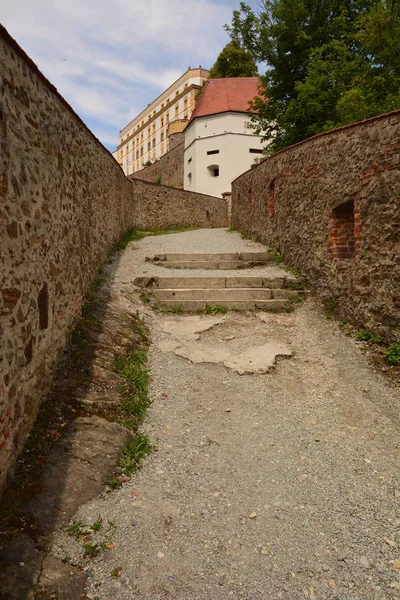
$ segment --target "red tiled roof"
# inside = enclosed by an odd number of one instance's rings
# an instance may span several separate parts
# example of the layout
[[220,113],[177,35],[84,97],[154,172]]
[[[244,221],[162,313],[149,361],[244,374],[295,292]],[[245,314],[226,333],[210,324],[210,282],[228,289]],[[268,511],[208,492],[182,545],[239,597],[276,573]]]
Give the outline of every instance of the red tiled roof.
[[235,78],[209,79],[206,83],[190,120],[192,121],[196,118],[231,111],[249,113],[249,103],[254,97],[258,95],[258,89],[261,83],[259,77],[250,77],[248,78]]

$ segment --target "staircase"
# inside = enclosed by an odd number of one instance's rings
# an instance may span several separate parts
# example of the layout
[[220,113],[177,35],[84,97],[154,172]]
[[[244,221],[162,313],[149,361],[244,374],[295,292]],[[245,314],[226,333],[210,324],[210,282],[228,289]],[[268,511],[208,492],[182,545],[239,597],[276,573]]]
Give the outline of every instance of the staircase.
[[[256,309],[274,312],[292,311],[294,302],[298,302],[302,281],[285,276],[267,276],[268,269],[259,267],[264,267],[273,260],[271,254],[264,252],[246,252],[238,254],[229,253],[217,254],[165,254],[146,259],[157,265],[173,269],[203,269],[220,271],[220,274],[200,275],[182,274],[177,271],[171,276],[138,277],[133,282],[154,300],[154,307],[187,311],[200,311],[210,307],[225,307],[232,310],[247,310]],[[246,269],[246,274],[228,275],[223,270]],[[254,267],[254,275],[248,275],[248,269]]]

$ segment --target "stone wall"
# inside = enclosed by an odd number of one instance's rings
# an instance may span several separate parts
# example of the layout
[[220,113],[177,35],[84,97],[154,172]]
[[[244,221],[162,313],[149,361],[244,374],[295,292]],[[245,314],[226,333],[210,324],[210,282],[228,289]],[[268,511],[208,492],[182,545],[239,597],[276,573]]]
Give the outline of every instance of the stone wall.
[[341,315],[361,326],[365,325],[393,340],[400,337],[400,111],[388,114],[323,134],[284,150],[264,161],[235,180],[233,184],[232,211],[232,226],[279,250],[287,264],[294,266],[307,278],[322,298],[334,300]]
[[134,197],[135,226],[140,229],[170,227],[175,225],[188,226],[198,226],[206,228],[215,227],[228,227],[228,206],[225,200],[202,194],[160,186],[137,180],[131,180],[135,191]]
[[[172,187],[183,186],[184,178],[184,141],[181,141],[167,153],[154,163],[129,176],[131,180],[137,179],[150,182],[157,183]],[[184,137],[183,133],[173,135],[174,140]]]
[[41,400],[48,390],[56,363],[64,348],[70,332],[80,312],[83,299],[99,267],[107,257],[111,246],[130,228],[139,225],[144,228],[165,224],[153,214],[155,204],[162,215],[169,213],[167,225],[222,226],[228,219],[220,199],[206,198],[151,184],[132,183],[124,175],[117,163],[5,30],[0,27],[0,300],[0,492],[7,472],[19,452],[32,426]]

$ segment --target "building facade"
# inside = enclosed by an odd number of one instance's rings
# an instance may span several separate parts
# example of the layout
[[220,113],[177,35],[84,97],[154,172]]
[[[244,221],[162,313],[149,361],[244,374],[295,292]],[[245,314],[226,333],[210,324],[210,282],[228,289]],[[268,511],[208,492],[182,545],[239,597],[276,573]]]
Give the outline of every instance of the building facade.
[[184,169],[184,189],[217,196],[230,191],[232,181],[254,164],[256,158],[262,156],[263,146],[262,137],[254,134],[249,118],[249,102],[257,95],[260,82],[258,78],[232,78],[208,80],[185,132]]
[[169,150],[169,136],[178,131],[183,131],[192,115],[195,105],[195,96],[209,76],[209,71],[200,67],[193,69],[189,68],[184,74],[150,104],[142,112],[120,131],[119,145],[113,155],[122,167],[126,175],[131,175],[162,156]]

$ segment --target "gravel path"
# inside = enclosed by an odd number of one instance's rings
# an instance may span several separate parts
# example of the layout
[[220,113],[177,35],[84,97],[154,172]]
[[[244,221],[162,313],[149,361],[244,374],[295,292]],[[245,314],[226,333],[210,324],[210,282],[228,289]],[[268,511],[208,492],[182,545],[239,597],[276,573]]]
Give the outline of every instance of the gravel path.
[[[202,344],[252,347],[271,341],[286,344],[293,352],[292,358],[278,358],[277,367],[265,375],[241,375],[221,364],[193,363],[167,350],[168,335],[164,320],[172,318],[143,308],[152,332],[150,355],[152,405],[143,428],[158,446],[137,476],[119,490],[83,505],[76,518],[91,524],[100,516],[114,522],[113,548],[93,560],[83,559],[78,542],[61,533],[55,541],[55,554],[73,563],[84,565],[91,583],[88,598],[127,600],[323,599],[348,600],[390,600],[400,596],[400,441],[399,396],[395,389],[367,365],[358,343],[344,335],[335,322],[326,320],[316,300],[309,299],[291,315],[265,315],[265,323],[252,313],[229,313],[224,320],[198,335]],[[131,246],[122,256],[113,284],[114,291],[134,302],[131,280],[140,272],[140,260],[152,250],[185,251],[239,251],[260,246],[243,240],[235,234],[212,230],[149,238]],[[117,576],[111,576],[112,569],[120,569]]]

